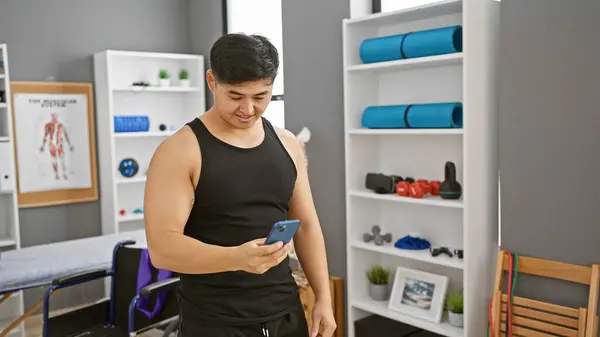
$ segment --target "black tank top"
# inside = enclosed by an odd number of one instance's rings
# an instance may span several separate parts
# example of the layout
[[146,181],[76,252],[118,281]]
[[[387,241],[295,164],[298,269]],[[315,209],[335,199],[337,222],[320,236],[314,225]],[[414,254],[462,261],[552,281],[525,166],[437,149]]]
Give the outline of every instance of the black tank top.
[[[200,176],[195,193],[195,200],[183,234],[209,244],[224,246],[236,246],[257,238],[266,237],[275,222],[287,219],[290,201],[296,181],[297,173],[294,163],[269,121],[261,117],[265,134],[262,144],[252,148],[240,148],[224,142],[212,135],[199,118],[186,124],[192,129],[200,144],[202,164]],[[288,258],[262,275],[240,271],[209,274],[181,274],[179,291],[183,320],[204,324],[233,326],[260,323],[284,314],[293,308],[299,301],[298,290],[289,265]]]

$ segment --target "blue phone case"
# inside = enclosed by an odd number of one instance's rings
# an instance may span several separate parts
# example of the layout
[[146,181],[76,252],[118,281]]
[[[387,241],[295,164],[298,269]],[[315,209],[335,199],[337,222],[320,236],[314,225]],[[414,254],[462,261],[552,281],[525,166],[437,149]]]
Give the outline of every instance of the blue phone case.
[[280,241],[285,244],[291,241],[298,228],[300,224],[300,220],[288,220],[284,221],[281,221],[274,224],[264,244],[266,245],[275,243]]

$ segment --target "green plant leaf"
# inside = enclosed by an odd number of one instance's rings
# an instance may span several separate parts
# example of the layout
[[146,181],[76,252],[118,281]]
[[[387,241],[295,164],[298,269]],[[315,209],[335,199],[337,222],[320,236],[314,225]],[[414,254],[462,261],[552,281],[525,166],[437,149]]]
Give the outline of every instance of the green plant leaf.
[[159,73],[159,77],[162,79],[167,79],[169,78],[169,74],[167,70],[162,69]]
[[179,73],[179,78],[183,80],[188,79],[189,79],[189,74],[187,70],[185,69],[181,69]]
[[459,314],[462,314],[464,309],[463,306],[463,294],[460,292],[453,291],[455,292],[449,292],[446,297],[446,307],[448,311]]
[[389,280],[389,271],[381,266],[377,265],[371,268],[367,273],[367,277],[368,277],[370,283],[377,285],[384,285],[388,284]]

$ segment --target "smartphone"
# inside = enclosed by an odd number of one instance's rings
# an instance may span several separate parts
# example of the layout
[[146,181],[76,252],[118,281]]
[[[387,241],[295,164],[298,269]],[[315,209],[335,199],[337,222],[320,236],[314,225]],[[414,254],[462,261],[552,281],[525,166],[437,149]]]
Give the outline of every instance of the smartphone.
[[269,234],[264,243],[266,245],[272,244],[280,241],[285,244],[291,241],[298,228],[299,228],[300,222],[299,220],[287,220],[283,221],[280,221],[274,224]]

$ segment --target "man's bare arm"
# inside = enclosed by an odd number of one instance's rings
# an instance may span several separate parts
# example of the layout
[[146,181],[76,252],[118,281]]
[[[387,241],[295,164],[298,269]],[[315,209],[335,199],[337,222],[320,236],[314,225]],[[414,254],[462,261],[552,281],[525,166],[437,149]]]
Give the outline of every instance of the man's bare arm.
[[314,204],[310,187],[307,170],[307,161],[303,150],[293,134],[286,131],[279,134],[281,138],[296,164],[298,175],[293,195],[291,201],[289,219],[299,219],[301,224],[294,238],[294,245],[301,265],[318,300],[331,301],[328,266],[324,239],[321,227]]
[[184,129],[172,137],[164,141],[157,149],[151,161],[148,172],[144,196],[144,219],[149,252],[152,262],[156,267],[180,273],[195,274],[213,273],[236,270],[233,254],[234,248],[210,245],[184,235],[184,228],[189,216],[194,200],[194,186],[192,182],[192,174],[195,160],[199,164],[198,147],[190,146],[189,137],[194,137],[191,131]]

